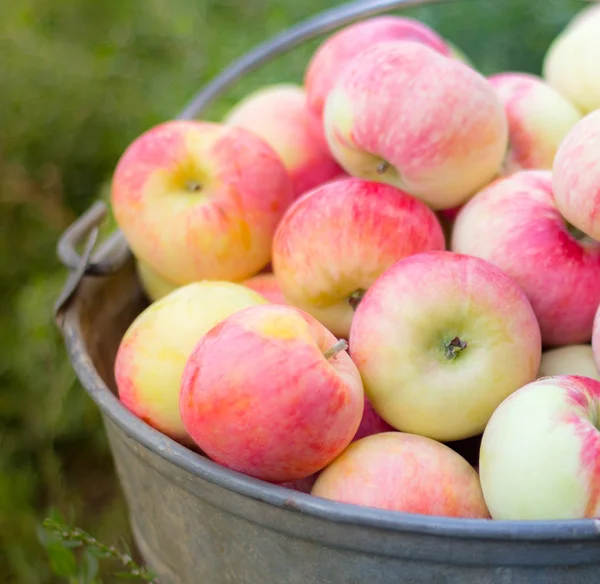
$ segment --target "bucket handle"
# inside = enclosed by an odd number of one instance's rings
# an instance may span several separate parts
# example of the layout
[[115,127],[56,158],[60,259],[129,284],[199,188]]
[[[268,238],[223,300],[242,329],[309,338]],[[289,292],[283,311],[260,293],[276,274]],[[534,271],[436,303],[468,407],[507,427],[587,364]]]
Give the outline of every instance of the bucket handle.
[[[121,244],[112,255],[110,259],[92,260],[92,256],[98,240],[101,224],[107,214],[107,205],[102,201],[98,200],[83,214],[67,228],[59,239],[57,245],[57,255],[62,264],[69,269],[70,273],[65,285],[54,306],[55,319],[60,323],[60,316],[85,276],[107,276],[115,273],[122,269],[131,258],[131,253],[120,231],[117,230],[103,246],[112,251],[115,247],[115,240],[120,240]],[[85,245],[81,256],[77,252],[76,247],[85,241]],[[95,255],[104,255],[101,251]]]

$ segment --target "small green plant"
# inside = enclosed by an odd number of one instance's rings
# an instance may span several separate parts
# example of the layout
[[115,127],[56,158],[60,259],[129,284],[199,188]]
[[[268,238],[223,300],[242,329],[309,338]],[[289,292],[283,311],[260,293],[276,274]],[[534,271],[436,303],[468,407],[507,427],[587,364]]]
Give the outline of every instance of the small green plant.
[[122,550],[115,546],[102,543],[80,528],[70,526],[54,518],[46,518],[43,522],[39,535],[40,540],[46,550],[51,569],[55,575],[65,578],[71,584],[102,584],[99,574],[99,560],[106,560],[110,559],[120,566],[119,570],[114,574],[117,578],[128,579],[137,579],[154,584],[160,584],[154,574],[146,568],[138,565],[124,544]]

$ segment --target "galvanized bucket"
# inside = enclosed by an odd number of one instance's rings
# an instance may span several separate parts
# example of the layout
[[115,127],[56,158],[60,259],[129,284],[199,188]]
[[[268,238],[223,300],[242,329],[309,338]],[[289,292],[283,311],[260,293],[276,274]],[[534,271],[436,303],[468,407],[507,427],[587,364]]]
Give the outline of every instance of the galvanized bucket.
[[[118,231],[93,254],[105,207],[98,202],[64,233],[57,248],[60,259],[72,271],[55,308],[57,322],[63,334],[70,359],[80,381],[101,410],[138,547],[163,584],[522,584],[598,584],[600,580],[600,520],[517,522],[436,517],[390,512],[332,502],[256,480],[225,468],[167,438],[131,414],[116,398],[112,364],[123,332],[147,303],[138,281],[127,245]],[[438,3],[445,0],[383,0],[355,2],[317,15],[261,45],[230,66],[200,92],[179,116],[180,120],[195,117],[242,76],[309,39],[356,20],[405,6]],[[85,251],[79,256],[74,247],[86,240]]]

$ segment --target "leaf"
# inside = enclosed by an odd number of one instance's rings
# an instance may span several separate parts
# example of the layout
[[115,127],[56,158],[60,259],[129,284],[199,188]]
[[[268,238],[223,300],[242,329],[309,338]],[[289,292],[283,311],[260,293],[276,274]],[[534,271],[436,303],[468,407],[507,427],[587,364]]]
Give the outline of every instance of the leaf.
[[99,569],[98,560],[96,556],[87,549],[83,556],[83,584],[94,584]]
[[48,544],[46,548],[51,568],[54,573],[59,576],[69,577],[77,574],[77,564],[75,556],[71,550],[64,546],[62,542],[58,541],[53,541]]

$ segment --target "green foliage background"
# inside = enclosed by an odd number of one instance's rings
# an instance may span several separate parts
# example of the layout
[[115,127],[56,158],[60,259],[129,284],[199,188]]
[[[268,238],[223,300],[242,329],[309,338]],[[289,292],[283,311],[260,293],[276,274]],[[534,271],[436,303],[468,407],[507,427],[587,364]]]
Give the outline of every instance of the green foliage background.
[[[52,320],[52,305],[66,276],[55,258],[55,243],[62,230],[98,197],[124,147],[145,129],[176,114],[198,88],[231,61],[258,42],[319,11],[342,2],[329,0],[71,0],[22,0],[0,3],[0,284],[2,307],[0,314],[0,582],[31,584],[53,582],[45,553],[36,536],[36,528],[51,506],[56,506],[73,521],[108,543],[129,539],[126,511],[115,479],[98,412],[77,383]],[[408,10],[409,15],[421,18],[460,47],[484,74],[511,69],[539,73],[544,53],[551,40],[585,3],[575,0],[459,0],[443,5]],[[313,42],[269,66],[239,86],[210,113],[215,118],[246,91],[272,81],[301,81],[304,66],[317,42]]]

